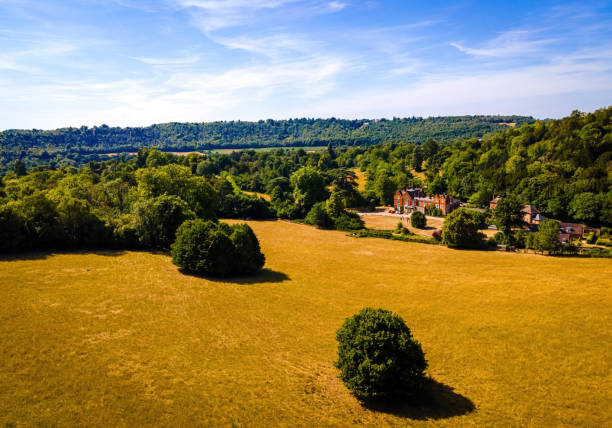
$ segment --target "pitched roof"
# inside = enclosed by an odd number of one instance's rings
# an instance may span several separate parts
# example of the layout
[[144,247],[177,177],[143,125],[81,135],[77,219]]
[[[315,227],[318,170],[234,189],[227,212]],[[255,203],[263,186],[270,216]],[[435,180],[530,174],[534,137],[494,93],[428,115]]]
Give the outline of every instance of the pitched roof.
[[540,211],[535,208],[534,206],[530,205],[525,205],[522,210],[523,213],[534,215],[536,214],[540,214]]

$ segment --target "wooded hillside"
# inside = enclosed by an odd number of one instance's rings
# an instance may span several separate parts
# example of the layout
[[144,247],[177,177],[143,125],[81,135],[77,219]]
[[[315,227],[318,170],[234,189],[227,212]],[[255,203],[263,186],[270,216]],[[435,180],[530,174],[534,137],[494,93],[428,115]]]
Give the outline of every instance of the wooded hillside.
[[43,163],[56,167],[67,165],[79,166],[97,158],[96,153],[136,152],[140,147],[154,146],[163,150],[184,151],[229,148],[284,146],[347,145],[367,145],[392,142],[407,142],[422,143],[431,137],[443,144],[500,131],[513,124],[533,123],[535,118],[520,116],[457,116],[453,117],[386,119],[375,120],[311,119],[270,120],[254,122],[237,121],[202,123],[170,123],[134,128],[109,127],[105,125],[98,127],[66,128],[48,131],[38,130],[8,130],[0,133],[0,174],[19,158],[29,167]]

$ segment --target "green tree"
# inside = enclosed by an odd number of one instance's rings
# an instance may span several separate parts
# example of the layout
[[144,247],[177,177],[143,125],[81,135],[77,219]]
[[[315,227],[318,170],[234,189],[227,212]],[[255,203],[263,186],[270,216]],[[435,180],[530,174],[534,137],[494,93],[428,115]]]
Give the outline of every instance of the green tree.
[[417,146],[414,150],[413,155],[412,153],[411,167],[414,171],[419,172],[423,171],[422,170],[423,156],[423,151],[421,147]]
[[569,206],[569,214],[574,218],[580,221],[589,222],[593,222],[598,218],[599,212],[599,203],[597,195],[591,192],[577,193],[572,199]]
[[340,216],[344,211],[344,202],[340,192],[336,191],[333,191],[330,196],[326,203],[326,210],[329,216],[333,218]]
[[452,212],[447,216],[442,229],[442,242],[450,247],[469,248],[481,248],[483,245],[483,239],[484,235],[478,231],[478,222],[464,209],[460,208]]
[[427,361],[420,345],[412,336],[410,330],[401,317],[389,311],[381,309],[365,308],[352,317],[347,319],[337,332],[336,336],[338,343],[338,359],[334,364],[340,371],[340,378],[351,392],[361,400],[398,396],[410,396],[416,394],[422,387],[425,377],[424,373],[427,367]]
[[495,223],[499,229],[504,235],[508,244],[513,245],[514,243],[512,227],[520,226],[524,223],[522,210],[524,206],[521,200],[516,195],[508,194],[499,200],[496,207],[493,211],[493,218]]
[[86,200],[69,197],[61,198],[57,206],[57,217],[60,227],[63,228],[66,245],[71,247],[94,246],[108,241],[106,228],[103,222],[93,213],[90,205]]
[[160,151],[156,149],[151,149],[147,155],[145,163],[147,167],[155,167],[162,166],[168,163],[166,155]]
[[189,168],[182,166],[171,164],[156,168],[149,168],[138,170],[136,176],[138,183],[138,190],[141,195],[148,198],[160,196],[164,194],[178,196],[186,202],[191,210],[199,217],[206,219],[210,218],[214,218],[218,199],[217,193],[210,183],[204,177],[193,176]]
[[175,233],[178,228],[184,221],[195,218],[195,214],[189,208],[188,204],[179,197],[172,195],[163,195],[156,198],[146,199],[141,200],[134,204],[133,213],[133,225],[138,237],[140,243],[146,247],[161,248],[169,248],[175,238]]
[[14,203],[0,206],[0,252],[9,252],[24,248],[26,245],[31,244],[27,239],[24,221],[20,214],[14,209],[15,204]]
[[336,170],[332,171],[332,185],[335,191],[340,192],[346,207],[355,207],[359,203],[361,198],[357,189],[358,185],[356,172],[345,168],[341,168]]
[[249,274],[261,270],[265,263],[265,257],[261,251],[259,241],[249,225],[245,224],[238,224],[232,227],[233,230],[230,238],[235,248],[236,260],[235,273],[240,274]]
[[537,233],[535,246],[538,251],[547,251],[550,253],[556,253],[560,247],[559,238],[559,234],[560,226],[558,221],[550,219],[548,219],[541,222]]
[[416,211],[411,214],[410,218],[411,222],[411,225],[416,228],[423,229],[426,227],[426,216],[422,213],[420,211]]
[[440,146],[435,139],[429,138],[423,145],[422,147],[423,155],[425,159],[429,160],[433,159],[440,149]]
[[323,201],[327,199],[328,194],[325,177],[319,169],[307,166],[299,169],[291,175],[290,180],[293,190],[293,195],[296,202],[305,212],[309,211],[315,203]]
[[306,216],[304,220],[306,224],[317,226],[319,228],[332,228],[334,223],[332,219],[329,215],[327,211],[325,202],[317,202],[311,209]]
[[392,205],[393,201],[393,197],[396,190],[396,185],[390,176],[384,173],[379,173],[374,183],[374,191],[378,198],[381,204],[386,205]]
[[20,159],[19,158],[16,162],[15,160],[14,168],[14,172],[17,177],[20,177],[26,175],[27,173],[26,167],[24,162]]
[[238,225],[230,226],[226,224],[197,219],[185,221],[177,230],[175,241],[171,248],[172,259],[173,263],[187,271],[200,274],[208,274],[216,276],[226,276],[232,274],[238,275],[252,273],[262,268],[265,260],[260,250],[257,239],[248,225]]

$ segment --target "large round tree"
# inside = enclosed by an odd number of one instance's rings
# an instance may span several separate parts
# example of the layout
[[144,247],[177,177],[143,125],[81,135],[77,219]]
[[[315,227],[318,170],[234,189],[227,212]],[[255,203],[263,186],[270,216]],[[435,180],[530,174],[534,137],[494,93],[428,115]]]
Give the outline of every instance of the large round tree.
[[347,320],[337,332],[338,348],[338,359],[334,365],[340,369],[340,378],[351,392],[358,398],[364,400],[394,396],[410,396],[419,390],[423,384],[427,361],[419,343],[412,337],[411,332],[401,317],[389,311],[381,309],[366,308]]
[[410,218],[412,227],[423,229],[426,227],[426,217],[423,213],[419,211],[416,211],[411,214]]
[[230,226],[224,223],[217,223],[213,221],[204,221],[199,219],[185,221],[176,231],[176,238],[171,251],[173,263],[189,272],[219,276],[236,275],[252,273],[261,269],[265,262],[265,258],[261,251],[257,238],[249,226],[245,224]]
[[464,209],[460,208],[452,212],[446,217],[442,230],[442,239],[443,243],[451,247],[466,248],[479,248],[483,246],[483,234],[478,231],[479,225],[472,215]]

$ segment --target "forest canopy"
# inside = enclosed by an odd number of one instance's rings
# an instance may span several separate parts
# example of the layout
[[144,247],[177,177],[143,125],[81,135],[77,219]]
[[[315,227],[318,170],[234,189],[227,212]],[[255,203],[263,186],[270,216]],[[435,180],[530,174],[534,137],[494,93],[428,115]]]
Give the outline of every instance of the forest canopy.
[[0,133],[0,173],[5,170],[15,161],[20,159],[29,167],[43,163],[54,167],[83,165],[92,160],[99,160],[99,153],[132,153],[143,147],[155,146],[163,151],[202,151],[224,148],[297,147],[328,145],[370,145],[380,143],[405,142],[423,143],[431,137],[444,144],[472,137],[479,137],[502,130],[512,125],[518,126],[536,121],[533,117],[515,116],[450,116],[446,117],[420,118],[416,117],[373,120],[316,119],[262,120],[255,122],[238,121],[201,123],[169,123],[152,125],[147,127],[122,128],[103,125],[94,127],[66,128],[51,130],[7,130]]

